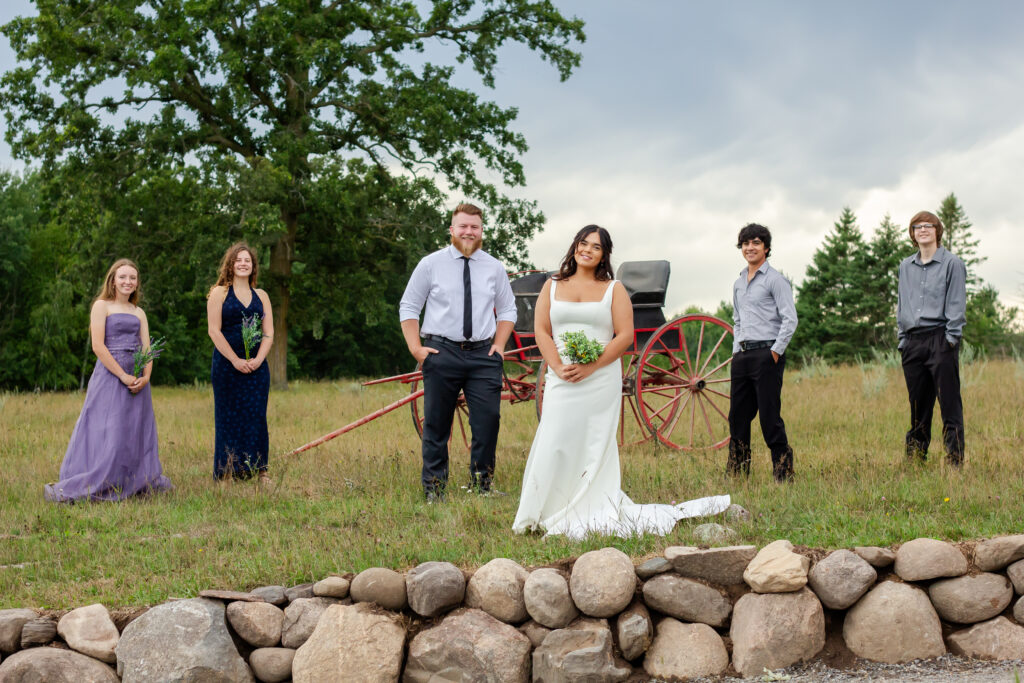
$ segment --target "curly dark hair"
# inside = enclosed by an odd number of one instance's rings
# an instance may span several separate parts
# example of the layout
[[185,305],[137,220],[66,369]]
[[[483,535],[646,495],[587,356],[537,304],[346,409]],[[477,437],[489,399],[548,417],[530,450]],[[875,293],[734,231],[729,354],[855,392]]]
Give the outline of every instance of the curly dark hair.
[[765,256],[768,257],[771,252],[771,234],[768,228],[762,225],[754,223],[750,223],[742,228],[739,232],[736,247],[741,248],[743,243],[755,239],[760,239],[765,247]]
[[602,257],[595,271],[595,279],[604,281],[612,280],[614,276],[610,258],[613,249],[613,245],[610,235],[607,230],[595,224],[590,224],[578,231],[561,263],[559,271],[553,278],[559,280],[566,280],[577,272],[577,264],[574,257],[578,246],[581,241],[592,233],[597,232],[600,240],[602,251]]

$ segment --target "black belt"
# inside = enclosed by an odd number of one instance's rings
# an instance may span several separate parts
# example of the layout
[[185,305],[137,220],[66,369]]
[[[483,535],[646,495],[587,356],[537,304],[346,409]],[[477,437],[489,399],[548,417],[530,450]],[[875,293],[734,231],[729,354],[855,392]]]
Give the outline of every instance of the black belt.
[[913,338],[918,338],[932,335],[945,330],[945,326],[934,326],[934,327],[914,329],[907,332],[905,336]]
[[464,351],[474,350],[490,346],[493,343],[491,339],[475,341],[457,341],[438,335],[427,334],[423,335],[424,340],[432,341],[459,348]]
[[775,340],[757,340],[755,341],[740,341],[739,345],[742,351],[748,351],[765,348],[770,348],[775,344]]

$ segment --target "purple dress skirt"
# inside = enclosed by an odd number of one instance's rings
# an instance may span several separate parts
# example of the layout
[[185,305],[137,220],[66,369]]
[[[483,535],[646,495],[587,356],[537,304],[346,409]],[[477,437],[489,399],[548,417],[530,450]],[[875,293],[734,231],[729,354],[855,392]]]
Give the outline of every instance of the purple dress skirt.
[[[135,395],[98,360],[89,382],[84,404],[70,440],[60,471],[60,481],[45,486],[45,499],[55,502],[69,502],[79,500],[118,500],[142,493],[170,489],[173,485],[163,474],[158,455],[157,433],[149,384]],[[133,353],[139,344],[140,320],[133,314],[115,313],[107,316],[105,324],[105,344],[119,365],[127,372],[133,371]]]

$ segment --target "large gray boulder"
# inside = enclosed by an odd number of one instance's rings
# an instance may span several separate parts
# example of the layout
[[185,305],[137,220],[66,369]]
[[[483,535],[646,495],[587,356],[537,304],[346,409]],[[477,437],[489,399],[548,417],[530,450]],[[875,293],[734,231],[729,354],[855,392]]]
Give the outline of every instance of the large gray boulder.
[[238,635],[250,645],[256,648],[269,648],[278,645],[281,639],[285,618],[285,611],[269,603],[236,601],[227,605],[226,616],[231,626]]
[[466,606],[481,609],[497,619],[510,624],[518,624],[524,622],[529,616],[526,608],[523,591],[529,572],[513,561],[505,558],[495,558],[475,571],[468,583],[465,598]]
[[987,573],[974,574],[936,581],[928,587],[928,594],[939,616],[949,622],[971,624],[991,619],[999,614],[1009,605],[1013,595],[1013,589],[1008,579],[1001,574]]
[[117,671],[124,683],[159,681],[169,683],[200,681],[253,681],[252,673],[235,648],[226,623],[224,605],[218,601],[198,598],[166,603],[153,607],[126,626],[116,647]]
[[36,619],[38,615],[32,609],[17,608],[0,610],[0,653],[8,654],[17,651],[20,645],[22,627],[29,621]]
[[808,558],[793,552],[794,547],[790,541],[782,539],[773,542],[761,549],[749,563],[743,574],[744,581],[757,593],[780,593],[797,591],[806,585],[810,562]]
[[1002,660],[1024,660],[1024,627],[1013,623],[1005,617],[1000,616],[949,635],[947,639],[951,653],[977,659]]
[[805,587],[798,590],[784,593],[749,593],[742,596],[735,605],[729,634],[733,642],[733,666],[744,676],[758,675],[766,668],[770,670],[787,667],[812,658],[824,647],[825,637],[824,613],[820,602],[813,592]]
[[616,659],[614,655],[612,634],[605,620],[581,618],[569,627],[552,631],[532,654],[532,671],[533,681],[547,683],[571,683],[585,680],[589,683],[618,683],[627,679],[633,671],[628,664]]
[[618,644],[624,658],[630,661],[635,660],[645,653],[652,643],[654,636],[653,622],[646,607],[640,602],[636,601],[625,610],[619,614],[616,620],[616,633]]
[[1024,558],[1024,534],[1013,535],[994,538],[978,543],[975,549],[975,565],[983,571],[993,571],[1001,569],[1013,562]]
[[712,548],[704,550],[688,546],[673,546],[665,549],[664,556],[681,576],[704,580],[716,584],[725,586],[744,583],[743,573],[757,553],[757,548],[752,545]]
[[458,607],[464,599],[466,590],[466,581],[463,572],[453,564],[446,562],[432,562],[421,564],[409,571],[405,578],[409,604],[413,611],[425,617],[433,617]]
[[4,683],[119,683],[119,679],[111,667],[95,659],[74,651],[45,647],[38,647],[16,653],[5,658],[0,665],[0,680]]
[[723,626],[727,623],[733,608],[728,597],[716,589],[696,580],[679,576],[675,574],[661,574],[645,582],[642,591],[643,599],[647,606],[657,611],[684,621],[702,623],[718,627]]
[[643,668],[646,673],[660,679],[682,680],[700,677],[721,675],[729,665],[729,658],[723,640],[714,629],[704,624],[684,624],[672,618],[665,618],[658,623],[656,636],[644,659]]
[[331,683],[335,682],[370,683],[392,683],[398,681],[401,672],[406,630],[397,616],[375,607],[370,603],[360,603],[349,606],[335,604],[328,607],[312,635],[297,651],[292,663],[292,675],[294,683]]
[[118,631],[105,607],[99,603],[72,610],[59,619],[56,630],[73,650],[107,663],[115,663],[117,658],[114,651],[119,639]]
[[960,576],[968,572],[968,563],[961,551],[949,543],[929,538],[918,538],[903,544],[897,551],[894,570],[899,577],[905,581],[924,581],[938,578]]
[[632,600],[636,589],[637,579],[633,563],[627,555],[618,549],[609,547],[584,553],[575,561],[570,578],[570,591],[573,600],[579,610],[588,616],[601,618],[614,616],[623,610]]
[[283,647],[295,649],[301,646],[312,634],[325,610],[330,606],[338,603],[338,599],[321,597],[299,598],[290,603],[284,610],[280,642]]
[[374,567],[366,569],[358,574],[350,584],[349,593],[353,602],[366,602],[375,603],[388,610],[399,611],[407,606],[407,592],[405,578],[399,573],[387,568]]
[[887,581],[879,584],[858,601],[846,614],[843,627],[843,637],[848,647],[859,657],[892,664],[937,657],[946,653],[942,636],[940,620],[926,593],[919,588],[908,584]]
[[288,648],[270,647],[256,649],[250,654],[249,663],[257,679],[263,683],[279,683],[292,679],[292,664],[296,651]]
[[541,568],[530,573],[524,584],[523,593],[526,610],[537,623],[552,629],[565,628],[580,614],[571,597],[568,583],[560,571],[552,568]]
[[808,581],[811,588],[825,607],[832,609],[846,609],[856,602],[877,580],[877,572],[866,560],[851,551],[843,549],[831,553],[813,566],[808,573]]
[[514,627],[496,619],[480,609],[459,609],[447,616],[436,626],[418,633],[410,642],[403,680],[407,683],[428,683],[438,681],[478,681],[490,683],[526,683],[530,678],[530,654],[532,646],[529,638]]

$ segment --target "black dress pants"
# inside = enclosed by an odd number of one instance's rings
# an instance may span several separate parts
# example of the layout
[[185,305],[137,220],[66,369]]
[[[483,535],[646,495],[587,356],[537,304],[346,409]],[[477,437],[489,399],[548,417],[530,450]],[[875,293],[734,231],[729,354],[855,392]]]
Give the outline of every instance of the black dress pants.
[[456,346],[432,341],[427,344],[438,350],[438,354],[429,354],[422,365],[424,392],[424,415],[422,439],[422,483],[426,491],[443,491],[448,481],[449,462],[448,443],[460,390],[464,393],[469,411],[469,422],[472,434],[470,461],[470,478],[478,485],[488,489],[494,471],[497,440],[499,428],[503,362],[500,354],[488,356],[489,345],[477,349],[463,350]]
[[960,344],[953,346],[946,340],[943,327],[933,331],[922,333],[909,332],[901,351],[902,365],[907,387],[911,412],[911,427],[906,436],[907,457],[924,458],[929,449],[934,405],[937,397],[939,403],[943,426],[942,432],[947,457],[952,464],[959,465],[963,461],[965,444],[962,401],[960,392],[959,361]]
[[756,414],[760,416],[760,425],[764,439],[771,452],[774,464],[784,458],[789,449],[785,425],[780,413],[785,355],[780,356],[776,363],[773,359],[770,347],[735,353],[731,365],[731,379],[729,421],[731,448],[749,454],[751,434],[751,423]]

